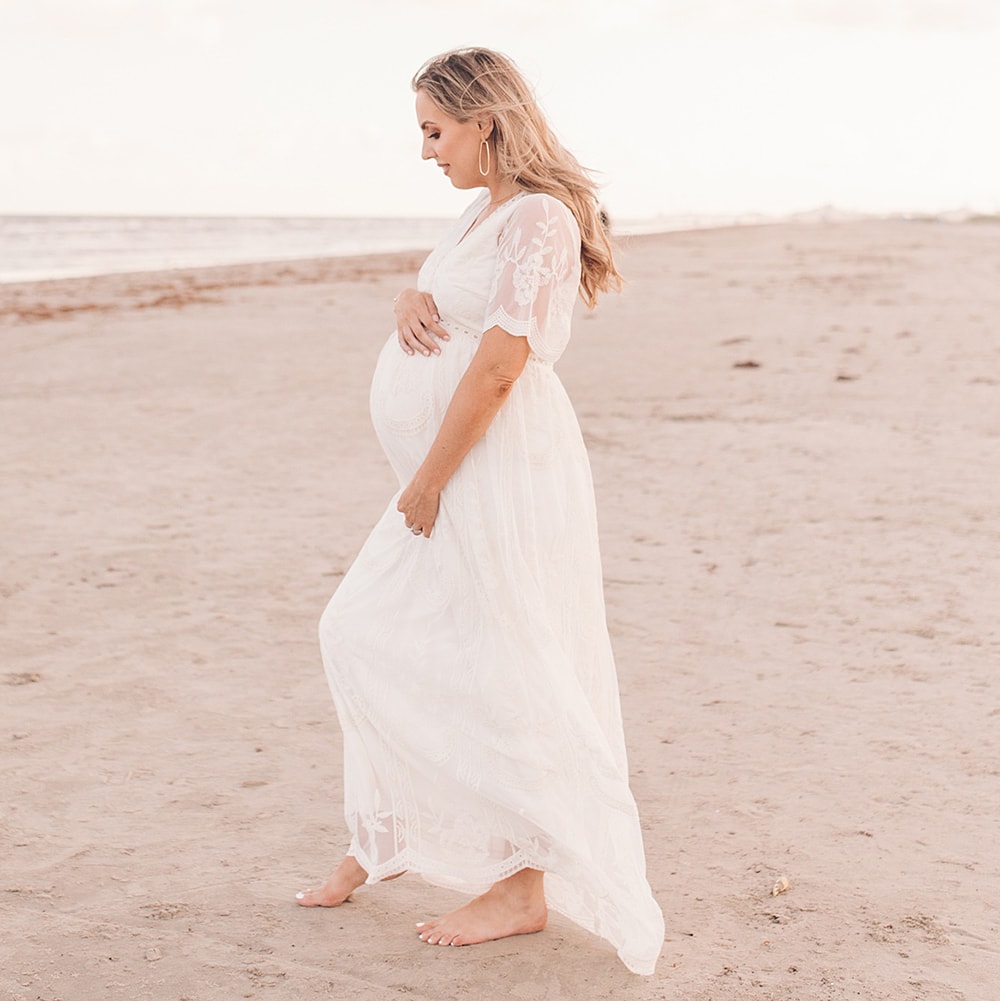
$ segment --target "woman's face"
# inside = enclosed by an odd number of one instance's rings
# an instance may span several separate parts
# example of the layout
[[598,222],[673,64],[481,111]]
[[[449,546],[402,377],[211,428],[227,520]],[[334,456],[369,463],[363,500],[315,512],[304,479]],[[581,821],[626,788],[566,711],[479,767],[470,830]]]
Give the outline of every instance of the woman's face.
[[486,179],[479,171],[479,160],[481,143],[488,133],[481,123],[474,120],[463,123],[445,114],[422,89],[416,92],[416,106],[417,118],[423,135],[422,154],[423,159],[435,159],[455,188],[464,189],[486,186]]

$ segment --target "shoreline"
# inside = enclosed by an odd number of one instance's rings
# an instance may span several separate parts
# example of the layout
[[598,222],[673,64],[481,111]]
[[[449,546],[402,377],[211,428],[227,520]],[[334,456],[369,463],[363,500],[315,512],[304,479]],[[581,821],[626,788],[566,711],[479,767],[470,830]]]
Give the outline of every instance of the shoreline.
[[[220,285],[247,285],[270,284],[275,276],[284,283],[310,283],[316,281],[336,281],[351,273],[353,265],[361,268],[378,267],[383,260],[390,269],[397,260],[407,265],[412,258],[422,261],[432,248],[428,246],[381,251],[351,252],[322,255],[284,256],[172,267],[155,267],[26,278],[14,277],[0,279],[0,319],[15,300],[32,298],[27,290],[43,288],[72,293],[75,283],[108,282],[113,286],[112,295],[119,289],[131,294],[142,285],[156,288],[179,282],[182,287],[197,285],[204,291],[213,291]],[[957,212],[933,214],[901,213],[877,215],[820,209],[775,217],[753,214],[734,214],[715,218],[692,216],[682,222],[636,222],[613,234],[614,243],[624,248],[634,241],[680,234],[780,226],[816,226],[873,224],[1000,225],[1000,214]],[[218,282],[206,283],[201,276],[218,278]],[[32,316],[29,308],[24,318]]]
[[[416,271],[431,248],[315,257],[269,259],[189,267],[111,272],[0,283],[0,322],[30,323],[87,312],[106,312],[218,302],[224,289],[270,286],[324,284]],[[909,218],[895,216],[876,219],[801,219],[794,221],[772,220],[720,223],[709,226],[618,234],[613,238],[624,253],[653,241],[681,239],[690,234],[705,234],[787,227],[793,230],[848,226],[985,225],[1000,223],[1000,216],[953,221],[940,218]]]
[[413,250],[384,253],[240,263],[150,271],[121,272],[0,284],[0,322],[29,323],[69,316],[82,312],[118,312],[123,310],[181,306],[222,301],[220,296],[225,290],[273,286],[325,284],[377,277],[417,269],[428,251]]

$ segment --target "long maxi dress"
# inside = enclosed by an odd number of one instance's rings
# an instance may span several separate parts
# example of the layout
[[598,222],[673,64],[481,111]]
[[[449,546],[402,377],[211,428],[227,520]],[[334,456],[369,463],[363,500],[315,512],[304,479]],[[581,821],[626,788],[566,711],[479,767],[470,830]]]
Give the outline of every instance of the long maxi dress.
[[375,882],[409,869],[435,883],[475,894],[527,866],[544,870],[547,905],[612,943],[630,971],[652,974],[663,940],[663,918],[648,885],[639,820],[629,784],[615,667],[606,624],[593,488],[589,462],[572,405],[552,366],[567,345],[580,276],[580,235],[575,219],[564,203],[546,194],[520,193],[468,231],[489,197],[486,191],[473,202],[419,270],[418,288],[432,294],[450,338],[437,355],[405,354],[392,334],[381,352],[371,386],[371,414],[377,434],[403,489],[427,455],[455,390],[486,331],[495,325],[529,340],[530,358],[494,420],[445,486],[431,538],[415,536],[406,528],[394,495],[320,619],[320,645],[344,738],[345,810],[353,855]]

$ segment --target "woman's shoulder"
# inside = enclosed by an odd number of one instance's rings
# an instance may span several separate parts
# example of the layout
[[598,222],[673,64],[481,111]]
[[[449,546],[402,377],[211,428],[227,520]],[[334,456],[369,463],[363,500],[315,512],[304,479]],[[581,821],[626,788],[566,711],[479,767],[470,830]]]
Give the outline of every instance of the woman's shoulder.
[[539,192],[525,192],[514,199],[509,218],[514,223],[542,224],[551,229],[564,229],[573,240],[579,240],[579,226],[571,209],[560,199],[550,194]]
[[543,213],[561,215],[574,219],[572,211],[567,204],[557,197],[547,193],[526,191],[517,197],[514,208],[515,211],[528,212],[535,214]]

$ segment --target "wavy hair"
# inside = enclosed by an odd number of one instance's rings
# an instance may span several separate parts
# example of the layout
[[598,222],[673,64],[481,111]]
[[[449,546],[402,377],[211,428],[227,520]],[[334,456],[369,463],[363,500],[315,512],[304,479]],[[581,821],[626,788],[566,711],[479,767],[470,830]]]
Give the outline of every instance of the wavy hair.
[[546,120],[531,89],[511,59],[498,52],[482,48],[463,48],[444,53],[426,62],[412,79],[413,91],[423,90],[445,114],[463,123],[479,117],[493,118],[492,138],[498,174],[509,179],[526,191],[553,195],[572,211],[581,232],[581,271],[580,294],[589,307],[595,307],[599,293],[621,289],[622,277],[616,267],[605,217],[598,204],[597,185],[572,154],[561,145]]

